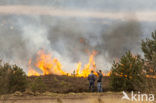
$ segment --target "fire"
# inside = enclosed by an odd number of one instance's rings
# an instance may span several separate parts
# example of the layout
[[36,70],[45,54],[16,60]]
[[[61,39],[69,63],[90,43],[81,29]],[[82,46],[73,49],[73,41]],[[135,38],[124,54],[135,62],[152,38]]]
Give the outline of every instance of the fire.
[[104,76],[110,76],[111,74],[111,72],[109,72]]
[[156,75],[146,75],[147,78],[151,78],[156,79]]
[[81,66],[81,62],[79,62],[77,66],[76,72],[76,76],[82,75],[80,73]]
[[29,62],[29,67],[28,76],[36,75],[34,76],[40,76],[40,74],[36,71],[32,69],[31,65],[32,61],[30,59]]
[[62,70],[62,66],[60,62],[56,58],[52,58],[52,55],[50,54],[45,54],[43,50],[42,50],[38,52],[39,57],[37,59],[38,63],[37,61],[36,67],[37,67],[42,70],[43,74],[43,75],[54,74],[61,75],[65,75],[66,73]]
[[36,76],[40,76],[40,74],[36,71],[32,69],[29,69],[28,74],[28,76],[32,76],[32,75]]
[[[57,58],[52,58],[52,56],[49,52],[47,55],[44,51],[45,50],[40,50],[39,52],[38,50],[37,56],[35,62],[36,63],[32,63],[30,58],[29,65],[28,77],[29,76],[33,76],[46,75],[51,74],[62,75],[66,75],[71,76],[71,74],[70,73],[66,73],[66,72],[62,70],[62,66],[60,62]],[[77,65],[77,67],[74,75],[77,77],[87,77],[93,69],[93,71],[96,71],[96,64],[94,58],[96,54],[96,51],[94,51],[90,54],[89,61],[87,64],[86,63],[82,69],[82,64],[80,61]],[[38,69],[40,70],[38,71],[42,71],[42,74],[41,74],[35,70]],[[35,66],[35,69],[32,68],[32,66]],[[97,75],[97,73],[94,74]]]
[[[87,77],[93,69],[93,71],[96,71],[96,70],[96,66],[94,58],[96,54],[96,51],[93,51],[95,52],[91,52],[93,53],[91,54],[89,59],[89,63],[85,65],[83,69],[81,71],[81,64],[83,63],[79,62],[76,70],[76,76],[79,77]],[[95,72],[95,76],[96,75],[98,74]]]
[[[83,62],[78,62],[77,66],[74,71],[75,71],[74,74],[68,73],[67,73],[62,69],[62,65],[58,59],[57,58],[53,58],[51,54],[52,53],[45,53],[44,50],[40,50],[37,52],[36,59],[32,64],[32,59],[29,60],[29,67],[28,76],[34,76],[47,75],[51,74],[60,75],[64,75],[71,76],[73,75],[77,77],[86,77],[92,72],[90,71],[94,71],[94,73],[97,77],[98,74],[96,72],[96,66],[95,59],[94,59],[97,53],[98,52],[94,51],[91,53],[90,54],[88,63],[83,66],[82,63]],[[103,72],[103,76],[109,76],[111,75],[111,71],[105,74]],[[148,75],[146,77],[152,78],[156,78],[156,76],[152,76]],[[120,60],[116,59],[116,63],[117,62]]]
[[[40,69],[41,70],[43,74],[42,75],[54,74],[59,75],[66,75],[67,73],[62,70],[62,66],[58,59],[54,58],[53,59],[51,54],[44,54],[46,53],[42,50],[40,50],[37,54],[37,56],[35,64],[34,64],[36,68]],[[35,71],[35,70],[31,68],[30,69],[31,65],[33,65],[30,61],[29,63],[29,67],[28,76],[33,76],[31,75],[36,76],[41,75],[41,74]]]

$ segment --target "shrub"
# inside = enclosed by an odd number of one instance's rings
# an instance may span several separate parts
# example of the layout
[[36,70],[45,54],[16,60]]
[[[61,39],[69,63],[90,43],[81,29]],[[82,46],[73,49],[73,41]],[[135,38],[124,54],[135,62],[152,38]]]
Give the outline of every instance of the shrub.
[[2,65],[4,66],[0,65],[0,92],[1,94],[6,93],[10,92],[9,91],[8,87],[9,89],[9,79],[11,68],[10,70],[11,66],[7,64],[4,65]]
[[45,90],[45,85],[42,79],[40,78],[42,77],[36,77],[35,79],[30,82],[30,87],[31,91],[35,93],[36,92],[44,92]]
[[5,64],[0,63],[0,93],[3,94],[8,93],[12,93],[16,91],[21,91],[21,92],[25,90],[27,86],[27,77],[24,71],[22,71],[24,70],[15,65],[12,66],[7,63]]
[[113,67],[112,65],[112,70],[110,78],[111,86],[113,90],[121,91],[122,90],[126,91],[139,90],[143,90],[144,86],[145,75],[143,71],[144,65],[143,60],[139,57],[141,56],[133,56],[129,50],[124,56],[122,56],[119,62],[114,62]]
[[12,68],[9,78],[9,91],[13,92],[17,91],[21,91],[21,92],[25,91],[25,90],[27,86],[27,77],[24,71],[22,71],[24,70],[15,65],[13,65]]

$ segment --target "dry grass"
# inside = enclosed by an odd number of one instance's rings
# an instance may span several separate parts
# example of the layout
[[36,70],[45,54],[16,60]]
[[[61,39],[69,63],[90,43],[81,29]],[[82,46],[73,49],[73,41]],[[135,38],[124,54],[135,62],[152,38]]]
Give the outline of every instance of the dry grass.
[[[87,79],[87,78],[72,77],[64,76],[52,75],[48,75],[46,76],[40,76],[40,77],[44,83],[46,88],[45,87],[45,91],[56,93],[68,93],[72,92],[77,93],[88,92],[88,89],[89,83]],[[143,91],[147,93],[152,93],[156,94],[156,79],[148,78],[147,77],[146,89]],[[103,77],[103,90],[104,92],[111,91],[111,88],[109,82],[110,82],[109,77]],[[30,81],[34,82],[33,81],[34,79],[38,77],[29,77]],[[97,88],[96,87],[96,82],[95,85],[95,92]]]
[[[121,99],[123,95],[121,92],[106,92],[110,90],[109,83],[109,77],[104,77],[103,80],[103,88],[105,92],[101,93],[85,93],[88,92],[88,80],[85,78],[81,78],[62,76],[53,75],[49,75],[47,76],[41,76],[41,78],[45,84],[46,85],[46,89],[45,92],[39,94],[34,96],[33,93],[29,94],[27,94],[21,93],[23,94],[15,93],[19,95],[15,95],[11,94],[7,95],[4,95],[0,97],[0,103],[150,103],[148,102],[135,102],[125,101],[121,100]],[[30,77],[29,79],[32,81],[37,77]]]
[[[89,83],[87,79],[88,78],[85,78],[72,77],[64,76],[52,75],[49,75],[45,76],[40,76],[40,77],[43,81],[45,85],[46,89],[45,87],[45,91],[47,91],[55,93],[68,93],[72,92],[77,93],[84,92],[88,92]],[[103,80],[103,90],[106,91],[110,91],[109,82],[109,77],[104,77]],[[32,81],[37,77],[30,77],[29,79]],[[95,86],[95,90],[96,92],[96,88]],[[95,85],[96,87],[96,84]]]
[[[150,103],[148,102],[135,102],[125,101],[121,100],[122,94],[123,93],[113,93],[109,92],[111,93],[104,93],[100,94],[96,93],[78,93],[62,94],[57,94],[53,95],[53,94],[50,96],[30,96],[16,97],[9,95],[11,96],[8,96],[2,97],[6,99],[3,102],[1,97],[0,102],[1,103]],[[7,99],[5,98],[7,97]]]

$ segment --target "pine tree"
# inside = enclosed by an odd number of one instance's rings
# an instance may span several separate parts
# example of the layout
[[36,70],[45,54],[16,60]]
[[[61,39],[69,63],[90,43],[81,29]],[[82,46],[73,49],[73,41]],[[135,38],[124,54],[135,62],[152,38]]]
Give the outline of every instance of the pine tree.
[[122,90],[127,91],[138,90],[142,90],[144,87],[144,81],[145,75],[143,71],[144,66],[144,62],[143,61],[140,57],[138,54],[138,56],[134,56],[129,50],[127,53],[120,58],[119,62],[115,62],[115,60],[112,67],[111,77],[110,75],[111,85],[113,90],[121,91]]
[[146,40],[142,40],[142,44],[141,47],[145,57],[146,63],[147,64],[148,64],[147,70],[148,74],[155,74],[156,70],[156,31],[154,32],[152,32],[152,38],[150,39],[146,38]]
[[0,94],[12,93],[16,91],[23,91],[21,92],[25,91],[25,90],[27,86],[27,77],[25,73],[22,68],[19,67],[15,65],[11,65],[7,63],[6,64],[2,64],[0,61]]

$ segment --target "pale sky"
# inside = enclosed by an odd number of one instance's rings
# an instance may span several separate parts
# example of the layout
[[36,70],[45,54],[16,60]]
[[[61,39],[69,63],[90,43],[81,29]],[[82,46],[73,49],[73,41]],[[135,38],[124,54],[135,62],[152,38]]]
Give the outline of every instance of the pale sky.
[[155,3],[156,5],[156,1],[154,0],[134,0],[136,1],[130,0],[32,0],[1,0],[0,3],[0,5],[32,5],[49,6],[54,6],[62,8],[66,8],[87,9],[95,10],[110,11],[135,11],[156,10]]

